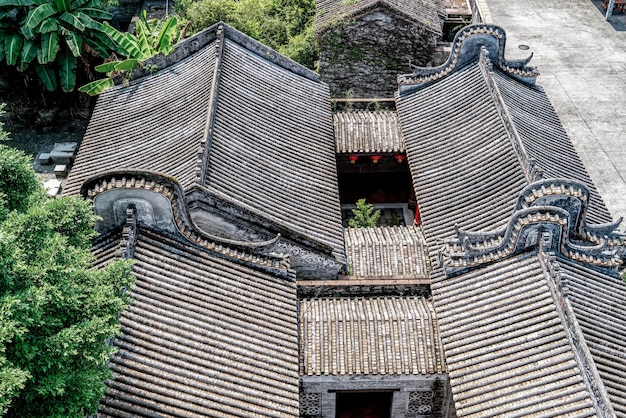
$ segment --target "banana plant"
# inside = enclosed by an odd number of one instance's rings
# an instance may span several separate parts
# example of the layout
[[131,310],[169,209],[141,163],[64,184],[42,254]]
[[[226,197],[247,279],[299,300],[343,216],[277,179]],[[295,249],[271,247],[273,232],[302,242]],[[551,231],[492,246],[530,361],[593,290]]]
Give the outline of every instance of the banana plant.
[[60,87],[65,93],[74,90],[76,82],[76,72],[77,62],[87,45],[103,58],[108,57],[112,51],[116,51],[116,46],[105,32],[102,22],[111,19],[112,15],[106,11],[107,3],[102,0],[0,0],[0,59],[22,71],[33,68],[47,90],[53,91]]
[[118,53],[126,59],[111,61],[95,67],[96,72],[106,73],[107,77],[90,83],[80,87],[79,91],[94,95],[99,94],[108,88],[114,85],[113,77],[117,75],[127,73],[141,66],[143,61],[160,53],[167,55],[173,51],[173,45],[179,40],[180,34],[176,17],[168,16],[160,20],[154,19],[148,20],[144,9],[137,20],[134,34],[119,32],[107,23],[103,23],[103,31],[116,43]]

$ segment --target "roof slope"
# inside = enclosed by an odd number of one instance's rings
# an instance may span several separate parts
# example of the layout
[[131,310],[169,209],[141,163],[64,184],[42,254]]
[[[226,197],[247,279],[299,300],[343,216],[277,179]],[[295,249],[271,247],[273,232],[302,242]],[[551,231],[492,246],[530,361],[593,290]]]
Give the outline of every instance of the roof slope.
[[134,169],[165,173],[174,177],[185,187],[191,186],[195,179],[197,149],[203,137],[206,123],[207,109],[216,58],[214,41],[196,54],[188,57],[153,75],[135,81],[129,86],[120,85],[107,90],[100,95],[63,192],[67,195],[79,193],[82,184],[90,177],[109,170]]
[[137,72],[137,79],[107,90],[100,97],[63,193],[76,195],[88,178],[110,171],[137,170],[174,177],[188,195],[194,188],[213,194],[266,220],[334,248],[336,256],[343,254],[343,242],[334,149],[333,125],[329,90],[314,73],[224,24],[218,24],[177,45],[172,55],[154,57],[147,62],[161,69],[153,74]]
[[498,71],[493,71],[492,76],[517,132],[529,156],[543,172],[543,178],[564,178],[581,181],[590,189],[590,199],[587,220],[593,223],[602,223],[611,222],[612,218],[587,172],[571,141],[564,130],[545,92],[539,87],[531,87],[509,77]]
[[435,316],[431,301],[421,297],[402,297],[385,296],[381,297],[323,298],[304,299],[300,301],[300,375],[387,375],[444,373],[446,369]]
[[480,68],[475,63],[460,69],[432,85],[407,96],[400,97],[397,102],[408,159],[422,219],[422,225],[429,244],[436,238],[443,238],[453,234],[455,224],[464,229],[479,230],[503,226],[513,212],[519,191],[527,184],[526,178]]
[[326,85],[284,70],[226,38],[222,59],[220,79],[213,133],[208,156],[208,170],[204,184],[210,191],[227,196],[305,235],[315,237],[333,245],[337,253],[343,253],[341,218],[335,157],[330,94]]
[[327,27],[335,25],[350,18],[362,15],[378,7],[385,7],[404,15],[408,19],[413,22],[423,25],[426,29],[434,33],[441,35],[440,15],[443,16],[445,14],[442,0],[358,0],[354,1],[336,0],[321,0],[316,2],[316,30],[321,31]]
[[525,253],[453,278],[433,282],[433,293],[457,411],[458,417],[501,416],[532,417],[537,416],[582,417],[595,416],[593,404],[578,367],[546,281],[542,267],[535,254]]
[[421,230],[415,226],[397,226],[391,227],[384,226],[372,228],[345,228],[346,249],[350,270],[350,275],[356,278],[366,278],[390,276],[397,278],[418,278],[427,277],[429,267],[425,249],[425,241]]
[[560,258],[558,262],[561,268],[561,280],[567,290],[567,295],[598,372],[603,382],[616,414],[619,417],[626,417],[626,288],[620,277],[600,273],[564,259]]
[[334,129],[336,141],[336,153],[379,153],[404,152],[404,145],[397,114],[393,111],[359,111],[344,111],[334,113]]
[[134,251],[136,284],[132,291],[133,302],[120,318],[123,334],[115,343],[120,349],[109,361],[115,377],[101,403],[100,416],[120,417],[135,416],[204,417],[233,416],[294,417],[298,412],[297,327],[295,282],[278,277],[215,255],[178,239],[140,228]]
[[425,234],[429,244],[452,235],[455,223],[461,229],[492,230],[505,224],[513,212],[517,195],[524,187],[540,178],[566,178],[581,181],[592,191],[588,219],[592,224],[610,222],[611,218],[560,123],[543,90],[534,86],[535,68],[526,66],[529,59],[515,62],[504,59],[505,34],[501,28],[491,25],[471,25],[458,32],[453,44],[450,59],[441,67],[416,69],[413,74],[401,76],[397,106],[417,197],[420,206]]

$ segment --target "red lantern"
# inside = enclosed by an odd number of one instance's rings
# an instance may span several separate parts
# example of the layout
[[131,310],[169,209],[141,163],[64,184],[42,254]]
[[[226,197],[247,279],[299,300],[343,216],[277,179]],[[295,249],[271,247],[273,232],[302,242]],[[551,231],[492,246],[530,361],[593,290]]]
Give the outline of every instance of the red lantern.
[[397,154],[394,156],[398,163],[402,163],[406,158],[406,155],[402,154]]
[[382,157],[381,155],[373,155],[369,158],[371,158],[372,163],[376,164]]
[[348,159],[351,164],[356,164],[354,163],[358,160],[358,156],[356,155],[348,155]]

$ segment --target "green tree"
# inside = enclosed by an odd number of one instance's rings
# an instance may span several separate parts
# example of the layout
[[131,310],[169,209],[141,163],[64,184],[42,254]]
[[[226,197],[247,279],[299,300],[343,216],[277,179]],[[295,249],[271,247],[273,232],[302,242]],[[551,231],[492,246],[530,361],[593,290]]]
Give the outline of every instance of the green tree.
[[[108,341],[120,333],[118,315],[129,304],[129,296],[124,290],[133,284],[129,263],[125,261],[114,262],[102,269],[92,269],[91,241],[95,234],[94,227],[95,217],[90,202],[77,197],[49,198],[43,192],[25,154],[0,144],[0,172],[20,182],[24,188],[7,181],[0,183],[2,213],[0,217],[0,416],[23,417],[82,417],[94,411],[106,388],[105,381],[112,376],[106,362],[115,349]],[[23,200],[15,204],[16,192]]]
[[97,53],[101,58],[107,58],[116,47],[103,30],[101,21],[111,19],[112,15],[106,11],[109,5],[107,0],[0,0],[0,60],[22,71],[33,68],[46,89],[52,92],[59,87],[66,93],[75,89],[77,63],[88,51]]
[[122,33],[113,28],[105,22],[103,26],[105,33],[116,43],[118,54],[124,56],[125,60],[114,60],[95,67],[96,71],[106,73],[107,77],[87,84],[79,88],[79,91],[94,95],[99,94],[108,88],[114,85],[113,76],[133,70],[142,66],[142,61],[160,53],[167,55],[174,51],[173,45],[179,40],[180,35],[177,18],[172,16],[167,16],[162,19],[147,19],[146,11],[143,10],[136,22],[134,34]]
[[319,55],[314,33],[315,0],[180,0],[177,4],[177,9],[182,19],[190,22],[192,31],[197,32],[218,22],[223,21],[281,53],[314,70]]
[[381,214],[380,210],[374,210],[373,204],[366,203],[366,199],[362,198],[364,199],[359,199],[356,203],[356,209],[352,209],[353,215],[354,213],[354,218],[348,220],[348,225],[351,227],[376,227]]

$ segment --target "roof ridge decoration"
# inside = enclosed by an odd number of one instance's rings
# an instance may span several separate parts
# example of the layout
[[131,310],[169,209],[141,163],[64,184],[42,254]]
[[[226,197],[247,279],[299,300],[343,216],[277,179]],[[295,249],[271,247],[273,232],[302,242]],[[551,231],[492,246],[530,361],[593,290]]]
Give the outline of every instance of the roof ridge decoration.
[[[184,194],[182,188],[175,179],[170,176],[138,170],[128,170],[124,171],[110,171],[87,180],[81,188],[81,195],[92,200],[98,195],[109,190],[126,188],[150,190],[163,196],[170,202],[174,216],[174,224],[181,235],[194,244],[220,254],[264,267],[283,269],[290,269],[289,256],[270,252],[272,248],[280,241],[280,234],[270,240],[257,242],[239,241],[232,240],[212,235],[200,230],[191,219],[184,201]],[[127,236],[135,238],[136,234],[129,227]],[[131,242],[129,237],[126,242]]]
[[576,262],[586,264],[594,268],[615,270],[622,262],[622,257],[626,251],[626,234],[617,230],[621,220],[608,224],[587,225],[585,220],[589,199],[589,190],[582,182],[562,179],[546,179],[533,183],[521,191],[513,214],[507,225],[495,231],[475,232],[464,231],[455,226],[456,238],[445,240],[438,257],[439,261],[448,277],[460,274],[472,269],[537,247],[543,234],[550,234],[550,250]]
[[201,184],[206,182],[207,178],[208,167],[210,163],[209,157],[214,129],[214,123],[217,110],[217,105],[223,59],[223,54],[225,39],[224,25],[220,23],[217,29],[216,34],[217,38],[215,48],[216,59],[207,112],[207,117],[203,136],[199,148],[198,163],[196,175],[196,182]]
[[543,170],[536,165],[536,161],[529,156],[513,120],[509,112],[499,88],[492,76],[493,72],[493,64],[489,56],[489,52],[485,46],[481,46],[479,54],[478,64],[485,81],[488,89],[493,99],[496,109],[502,120],[504,128],[511,142],[514,151],[519,161],[527,180],[529,183],[539,180],[543,177]]
[[423,88],[472,62],[479,60],[482,47],[487,49],[489,59],[494,66],[507,75],[529,85],[534,85],[536,78],[539,74],[536,68],[528,65],[533,55],[521,60],[507,60],[504,56],[506,37],[505,31],[501,27],[490,24],[476,24],[467,26],[459,31],[453,40],[450,55],[445,63],[436,67],[416,67],[411,74],[398,75],[398,82],[399,86],[398,95],[402,96]]
[[122,239],[120,244],[121,248],[121,257],[125,259],[133,258],[137,239],[137,233],[138,219],[136,206],[134,204],[130,204],[126,210],[126,221],[122,228]]
[[[199,201],[198,196],[202,196],[202,200],[215,202],[215,205],[221,207],[229,206],[232,208],[237,208],[239,211],[251,213],[261,218],[264,217],[258,211],[243,202],[236,201],[226,194],[215,190],[211,190],[205,186],[200,184],[196,184],[191,187],[186,196],[187,207]],[[294,230],[280,222],[273,220],[268,221],[274,224],[276,228],[282,229],[284,234],[295,241],[307,242],[308,246],[315,250],[328,255],[332,254],[333,250],[332,246],[322,242],[315,238],[308,237],[300,232]],[[280,240],[280,244],[284,244],[284,240]],[[278,232],[278,237],[282,234]]]
[[569,298],[569,289],[566,281],[562,276],[562,272],[555,253],[550,251],[552,236],[544,232],[540,238],[538,257],[545,274],[547,283],[553,298],[566,335],[570,343],[575,360],[581,372],[582,378],[589,390],[591,400],[599,417],[605,418],[614,417],[615,413],[612,403],[589,348],[584,334],[580,327],[576,315]]

